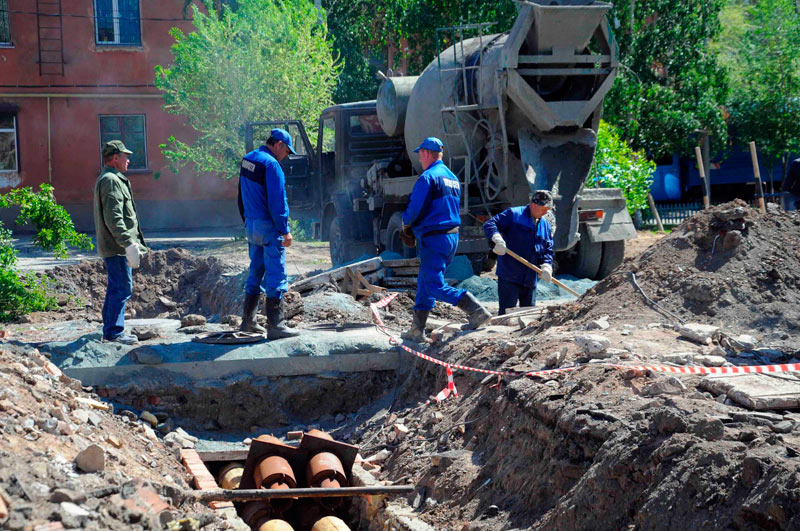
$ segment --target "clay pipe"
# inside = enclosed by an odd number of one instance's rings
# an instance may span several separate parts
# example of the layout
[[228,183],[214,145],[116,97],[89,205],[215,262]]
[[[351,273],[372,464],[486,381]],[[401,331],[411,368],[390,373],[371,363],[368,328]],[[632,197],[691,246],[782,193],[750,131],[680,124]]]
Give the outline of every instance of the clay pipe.
[[[541,269],[536,266],[532,264],[528,261],[507,248],[506,253],[524,265],[525,265],[533,270],[538,274],[541,274]],[[551,280],[556,285],[577,297],[580,297],[581,295],[568,287],[554,277],[552,277]]]

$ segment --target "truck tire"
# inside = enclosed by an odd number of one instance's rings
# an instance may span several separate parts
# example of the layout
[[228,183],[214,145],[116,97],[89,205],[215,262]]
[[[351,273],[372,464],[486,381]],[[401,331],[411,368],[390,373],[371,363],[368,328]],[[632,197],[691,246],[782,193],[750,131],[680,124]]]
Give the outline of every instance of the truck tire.
[[347,239],[343,236],[340,224],[340,219],[337,215],[331,222],[329,230],[330,253],[332,265],[335,267],[356,259],[364,255],[376,255],[377,249],[372,243]]
[[391,216],[387,225],[386,234],[386,250],[399,254],[405,258],[412,258],[416,256],[416,248],[411,248],[404,246],[400,238],[400,234],[402,230],[402,212],[396,212]]
[[617,241],[609,241],[602,244],[603,249],[601,262],[596,279],[601,280],[610,275],[613,270],[623,262],[625,250],[625,240],[621,240]]
[[603,252],[603,245],[599,242],[595,243],[591,241],[588,232],[584,227],[580,227],[580,239],[577,245],[577,254],[574,266],[572,272],[573,275],[579,278],[583,278],[596,279],[601,264]]

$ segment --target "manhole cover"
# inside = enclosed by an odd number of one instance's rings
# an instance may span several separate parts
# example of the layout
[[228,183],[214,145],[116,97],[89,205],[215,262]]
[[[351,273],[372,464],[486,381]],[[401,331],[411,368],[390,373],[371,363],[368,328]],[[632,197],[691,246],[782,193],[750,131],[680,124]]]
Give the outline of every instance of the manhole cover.
[[193,337],[192,341],[197,342],[213,344],[240,344],[253,343],[265,340],[265,335],[253,332],[235,331],[224,331],[220,332],[203,332]]

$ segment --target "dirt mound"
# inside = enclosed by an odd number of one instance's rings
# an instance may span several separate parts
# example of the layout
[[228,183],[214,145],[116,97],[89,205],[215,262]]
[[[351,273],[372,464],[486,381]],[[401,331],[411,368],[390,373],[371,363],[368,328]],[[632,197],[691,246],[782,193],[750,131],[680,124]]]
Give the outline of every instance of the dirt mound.
[[[163,251],[153,251],[144,256],[140,268],[134,271],[134,294],[126,307],[134,317],[141,318],[177,318],[190,313],[199,313],[207,315],[240,312],[243,276],[227,269],[220,260],[214,257],[207,258],[197,257],[180,247]],[[59,266],[47,273],[54,280],[57,291],[71,295],[76,303],[96,313],[102,309],[107,283],[105,267],[102,260],[87,260],[73,266]]]
[[633,283],[632,272],[645,294],[669,312],[687,321],[698,321],[721,326],[726,331],[757,331],[773,342],[785,340],[800,333],[800,218],[796,212],[771,211],[765,215],[737,200],[696,214],[637,257],[627,260],[609,277],[598,284],[576,303],[563,307],[549,323],[562,324],[570,321],[580,324],[603,315],[609,315],[632,322],[672,321],[669,317],[655,312]]

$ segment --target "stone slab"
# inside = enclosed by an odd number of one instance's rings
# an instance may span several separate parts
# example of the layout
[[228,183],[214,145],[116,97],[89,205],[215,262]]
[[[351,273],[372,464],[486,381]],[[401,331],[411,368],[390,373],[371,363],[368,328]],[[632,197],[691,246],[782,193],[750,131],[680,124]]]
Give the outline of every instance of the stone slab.
[[800,408],[800,380],[791,374],[781,375],[751,374],[725,375],[720,374],[705,376],[698,385],[703,389],[718,394],[724,394],[733,401],[750,409],[757,410],[787,409]]
[[[306,330],[300,337],[242,345],[215,345],[192,342],[190,334],[174,333],[165,338],[143,342],[132,346],[103,342],[99,333],[86,334],[73,341],[42,343],[39,350],[51,353],[52,361],[66,374],[81,381],[85,385],[98,386],[113,385],[141,378],[151,382],[158,379],[189,381],[203,381],[246,373],[255,377],[311,375],[332,372],[358,372],[378,370],[403,370],[408,355],[390,345],[386,336],[373,328],[357,328],[337,330]],[[143,365],[137,362],[137,351],[147,352],[149,359],[161,359],[163,363]]]

